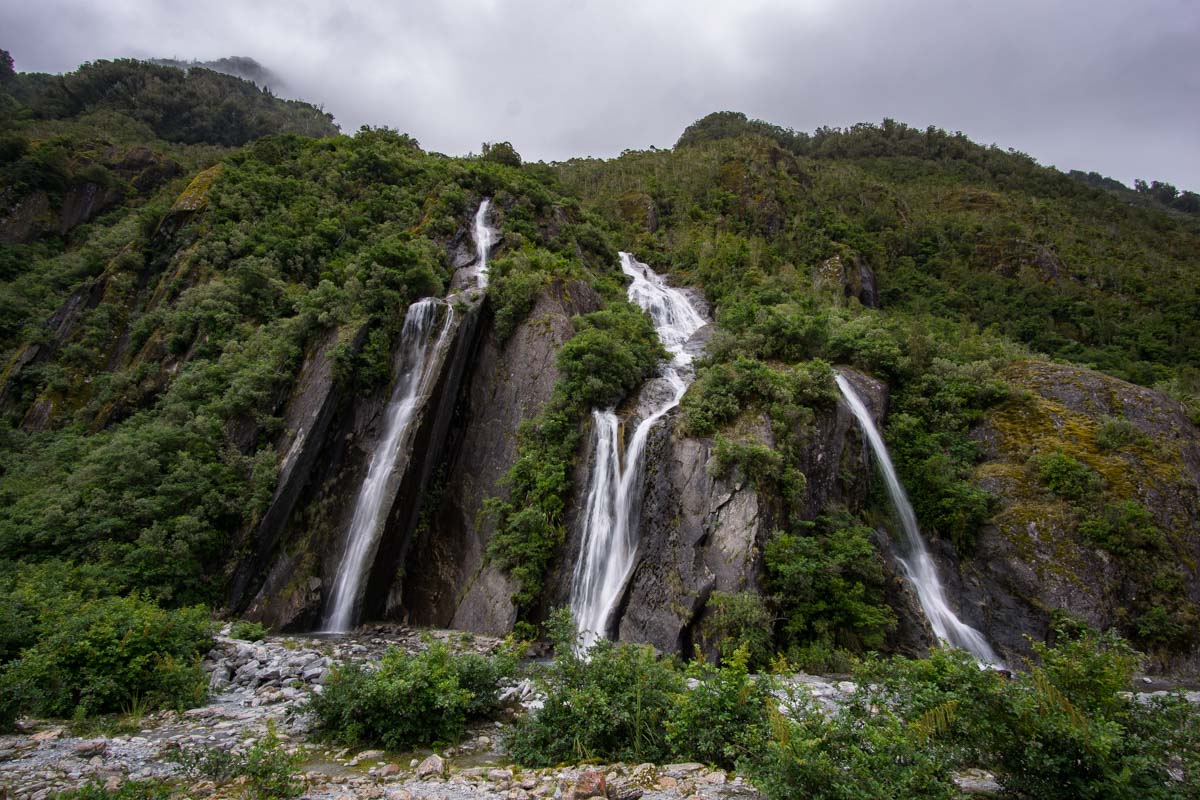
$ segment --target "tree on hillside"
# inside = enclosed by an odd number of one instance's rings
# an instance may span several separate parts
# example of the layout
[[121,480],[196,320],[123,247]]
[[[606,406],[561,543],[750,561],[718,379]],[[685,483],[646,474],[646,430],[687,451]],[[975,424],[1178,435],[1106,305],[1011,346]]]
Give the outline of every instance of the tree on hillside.
[[488,143],[482,143],[482,160],[489,161],[519,168],[522,164],[522,158],[510,142]]

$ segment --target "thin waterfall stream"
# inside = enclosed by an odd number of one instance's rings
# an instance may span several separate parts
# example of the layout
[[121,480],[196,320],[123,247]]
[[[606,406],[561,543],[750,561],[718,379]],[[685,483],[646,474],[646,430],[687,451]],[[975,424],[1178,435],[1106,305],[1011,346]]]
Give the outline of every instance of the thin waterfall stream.
[[684,347],[693,334],[707,323],[681,290],[667,286],[662,277],[624,251],[620,254],[622,271],[632,279],[627,293],[630,301],[649,312],[659,338],[673,358],[661,367],[659,379],[665,382],[669,391],[637,426],[622,452],[620,444],[620,422],[614,409],[592,411],[595,463],[589,482],[580,555],[573,573],[570,604],[580,635],[580,648],[588,648],[599,638],[606,636],[612,613],[636,560],[638,540],[638,513],[644,466],[644,450],[650,431],[663,416],[678,405],[692,379],[691,356]]
[[386,411],[386,422],[383,434],[371,456],[366,477],[358,492],[342,558],[339,564],[332,590],[324,627],[326,632],[344,632],[353,627],[365,578],[378,546],[381,524],[386,516],[387,485],[403,449],[403,440],[417,411],[428,393],[438,354],[445,345],[454,315],[454,310],[441,299],[425,298],[408,307],[401,337],[402,371],[396,380]]
[[850,382],[842,374],[835,374],[836,383],[867,439],[884,478],[888,493],[906,538],[907,555],[898,559],[906,577],[914,588],[923,611],[939,641],[970,652],[981,662],[1000,664],[999,660],[983,635],[977,630],[961,621],[948,605],[936,567],[920,531],[913,509],[899,480],[885,445],[870,412]]
[[495,240],[495,232],[487,223],[487,217],[490,206],[490,199],[485,198],[481,202],[474,218],[473,237],[476,246],[477,262],[473,269],[478,281],[479,289],[485,289],[488,284],[488,257]]
[[[400,342],[400,368],[385,412],[386,420],[383,433],[371,455],[366,476],[356,496],[352,518],[345,540],[344,549],[326,607],[323,630],[330,633],[347,632],[356,623],[367,578],[376,555],[394,491],[389,492],[389,486],[402,454],[411,423],[428,400],[443,360],[442,356],[456,327],[453,296],[447,299],[427,298],[416,301],[406,311]],[[474,217],[473,232],[477,256],[471,271],[477,277],[479,289],[486,287],[488,255],[496,234],[486,223],[490,200],[483,199]]]

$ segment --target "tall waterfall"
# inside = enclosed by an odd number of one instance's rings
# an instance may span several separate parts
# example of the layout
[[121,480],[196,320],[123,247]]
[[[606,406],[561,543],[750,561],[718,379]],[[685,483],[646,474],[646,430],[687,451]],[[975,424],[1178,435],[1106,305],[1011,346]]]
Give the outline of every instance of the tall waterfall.
[[644,451],[649,432],[662,416],[678,405],[692,377],[691,357],[684,349],[689,338],[707,322],[681,291],[667,286],[661,277],[623,251],[620,255],[622,271],[633,279],[628,291],[629,300],[649,312],[659,338],[672,357],[659,371],[669,393],[640,422],[621,453],[619,420],[613,409],[593,411],[595,464],[590,479],[580,558],[576,561],[571,588],[571,605],[584,649],[606,634],[612,612],[634,565],[638,542],[638,512],[642,484]]
[[871,414],[849,381],[842,375],[836,373],[835,380],[850,409],[867,438],[885,480],[889,495],[906,537],[908,551],[906,557],[899,559],[906,576],[915,589],[922,609],[939,640],[968,651],[982,662],[999,663],[997,657],[983,635],[978,631],[962,622],[947,604],[935,563],[930,555],[918,526],[914,511],[898,478],[882,438],[873,421]]
[[473,270],[478,277],[478,285],[481,290],[488,286],[488,259],[491,247],[495,240],[495,231],[487,225],[487,214],[490,207],[490,199],[483,199],[474,218],[473,237],[475,242],[477,254],[477,262]]
[[364,583],[378,546],[383,522],[387,514],[387,486],[402,452],[406,431],[428,394],[440,352],[446,344],[453,326],[454,310],[442,300],[426,298],[411,305],[406,312],[401,339],[401,372],[397,377],[386,411],[386,422],[383,435],[371,456],[366,477],[356,497],[352,520],[328,604],[324,628],[327,632],[345,632],[354,625]]

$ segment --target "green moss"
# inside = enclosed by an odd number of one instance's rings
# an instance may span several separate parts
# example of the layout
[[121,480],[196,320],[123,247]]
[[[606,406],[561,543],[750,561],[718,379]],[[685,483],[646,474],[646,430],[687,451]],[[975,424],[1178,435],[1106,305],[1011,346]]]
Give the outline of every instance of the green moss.
[[172,213],[181,212],[196,212],[202,210],[208,203],[210,190],[222,171],[222,164],[217,164],[202,171],[195,176],[184,191],[179,195],[170,209]]

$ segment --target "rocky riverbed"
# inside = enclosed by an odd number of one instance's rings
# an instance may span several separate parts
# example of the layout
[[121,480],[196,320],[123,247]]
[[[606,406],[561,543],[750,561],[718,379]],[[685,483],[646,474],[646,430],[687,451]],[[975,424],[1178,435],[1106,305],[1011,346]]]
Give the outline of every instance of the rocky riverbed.
[[[699,764],[618,764],[547,769],[520,769],[509,762],[500,745],[503,723],[476,725],[461,744],[435,752],[428,750],[405,753],[330,747],[309,742],[303,703],[310,692],[319,692],[331,666],[349,661],[373,662],[391,645],[414,653],[439,640],[460,651],[491,652],[501,640],[449,631],[419,631],[392,626],[363,628],[351,637],[273,636],[255,643],[219,635],[204,664],[211,680],[207,704],[181,713],[164,712],[77,724],[23,719],[21,734],[0,737],[0,799],[49,800],[61,791],[96,781],[114,791],[128,781],[162,779],[179,781],[190,797],[239,797],[241,786],[218,786],[188,776],[180,756],[216,750],[242,755],[268,733],[277,737],[284,748],[304,759],[301,771],[308,799],[380,798],[384,800],[499,798],[522,800],[599,797],[656,800],[717,800],[760,796],[743,778]],[[856,688],[853,683],[797,674],[783,691],[804,690],[829,711]],[[521,681],[508,687],[501,695],[514,714],[537,707],[540,700],[531,681]],[[987,773],[968,773],[958,779],[965,793],[989,793],[999,788]],[[1200,692],[1189,692],[1189,699],[1200,704]]]
[[[239,796],[240,788],[188,780],[179,755],[212,749],[243,753],[271,731],[289,752],[302,754],[306,797],[318,800],[349,798],[429,799],[506,798],[513,800],[598,796],[657,799],[757,797],[743,779],[698,764],[654,765],[650,764],[523,770],[511,766],[500,747],[501,722],[475,727],[463,743],[437,752],[391,753],[375,750],[336,749],[307,742],[308,724],[301,709],[309,692],[319,692],[331,666],[353,660],[374,661],[391,645],[415,652],[438,640],[458,649],[486,653],[499,646],[500,640],[448,631],[416,631],[395,627],[372,627],[347,637],[274,636],[253,643],[220,635],[204,663],[211,679],[208,703],[181,713],[169,711],[84,724],[23,720],[21,734],[0,737],[0,798],[47,800],[67,789],[98,781],[113,791],[130,780],[172,779],[182,781],[191,797]],[[540,702],[528,680],[509,687],[503,695],[515,712]]]

